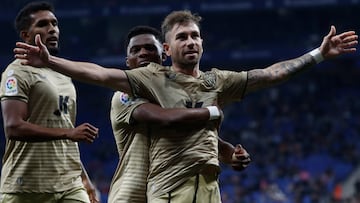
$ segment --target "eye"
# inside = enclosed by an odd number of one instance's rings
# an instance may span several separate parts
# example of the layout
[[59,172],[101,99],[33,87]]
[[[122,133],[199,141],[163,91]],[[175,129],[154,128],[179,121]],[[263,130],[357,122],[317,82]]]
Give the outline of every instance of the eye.
[[192,36],[193,39],[196,39],[200,37],[199,33],[193,33]]
[[39,27],[43,27],[47,26],[47,22],[45,21],[40,21],[36,24],[38,28]]
[[140,51],[140,47],[136,46],[135,46],[131,48],[130,51],[131,54],[135,54],[139,52]]
[[187,39],[187,35],[185,34],[180,34],[176,36],[176,39],[183,41]]
[[157,51],[157,49],[155,45],[145,45],[144,48],[148,51]]
[[53,27],[54,26],[58,26],[58,20],[57,22],[56,20],[52,22]]

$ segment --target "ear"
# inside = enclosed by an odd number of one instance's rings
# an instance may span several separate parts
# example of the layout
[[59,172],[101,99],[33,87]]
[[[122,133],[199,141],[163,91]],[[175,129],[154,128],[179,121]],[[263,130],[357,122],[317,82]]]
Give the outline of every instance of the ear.
[[170,47],[168,43],[163,43],[163,45],[164,51],[167,56],[171,56],[171,52]]
[[20,34],[19,35],[21,39],[25,42],[28,42],[29,41],[29,37],[31,36],[29,36],[27,31],[20,31]]
[[128,57],[125,58],[126,66],[129,67],[129,64]]

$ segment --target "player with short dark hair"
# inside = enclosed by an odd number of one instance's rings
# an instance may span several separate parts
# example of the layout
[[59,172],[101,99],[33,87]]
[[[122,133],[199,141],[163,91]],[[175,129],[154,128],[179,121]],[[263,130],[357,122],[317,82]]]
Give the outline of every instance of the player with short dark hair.
[[[20,60],[16,59],[6,69],[2,74],[0,95],[6,142],[5,152],[3,159],[0,188],[2,195],[2,202],[40,202],[44,203],[49,202],[98,202],[95,192],[95,188],[89,179],[80,159],[79,147],[77,142],[82,141],[92,143],[98,134],[98,129],[87,123],[82,124],[75,128],[76,106],[76,93],[71,78],[56,72],[44,66],[40,68],[20,64]],[[40,35],[47,49],[54,55],[58,54],[59,26],[52,5],[46,2],[31,2],[22,8],[16,17],[15,26],[20,37],[27,44],[35,45],[35,35]]]

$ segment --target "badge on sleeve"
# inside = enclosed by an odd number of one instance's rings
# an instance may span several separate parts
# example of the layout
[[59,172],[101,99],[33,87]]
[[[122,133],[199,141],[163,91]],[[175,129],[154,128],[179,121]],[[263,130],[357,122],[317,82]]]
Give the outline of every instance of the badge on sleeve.
[[18,94],[18,88],[17,79],[14,77],[8,77],[5,84],[5,95],[6,95],[10,96]]
[[121,92],[119,99],[120,97],[120,103],[124,105],[130,105],[132,103],[132,99],[131,98],[128,94]]

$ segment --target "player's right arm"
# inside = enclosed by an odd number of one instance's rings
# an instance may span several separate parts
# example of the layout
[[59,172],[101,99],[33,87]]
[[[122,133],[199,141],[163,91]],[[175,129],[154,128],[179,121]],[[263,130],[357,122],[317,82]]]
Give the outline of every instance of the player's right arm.
[[[150,103],[144,103],[139,106],[133,111],[132,116],[135,121],[139,122],[143,122],[164,127],[169,127],[178,125],[189,124],[199,125],[204,124],[210,120],[210,112],[208,108],[163,108],[158,105]],[[218,109],[219,113],[221,111]]]
[[91,125],[92,124],[85,123],[75,128],[71,128],[67,129],[63,128],[48,128],[33,124],[27,121],[28,113],[28,108],[26,103],[22,101],[14,99],[6,99],[1,101],[2,113],[4,124],[5,136],[9,139],[21,141],[33,142],[37,142],[53,140],[62,139],[69,139],[75,141],[80,141],[93,142],[98,135],[98,129]]
[[115,90],[119,90],[127,93],[131,93],[131,89],[126,75],[124,71],[120,69],[110,68],[105,68],[96,64],[92,63],[84,62],[77,62],[54,56],[50,55],[45,45],[41,41],[40,35],[36,35],[35,40],[37,46],[33,46],[26,43],[20,42],[16,43],[17,48],[14,49],[15,57],[23,60],[22,63],[24,65],[29,65],[37,67],[47,67],[51,68],[56,71],[68,76],[74,79],[87,83],[104,86]]

